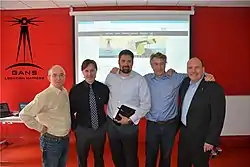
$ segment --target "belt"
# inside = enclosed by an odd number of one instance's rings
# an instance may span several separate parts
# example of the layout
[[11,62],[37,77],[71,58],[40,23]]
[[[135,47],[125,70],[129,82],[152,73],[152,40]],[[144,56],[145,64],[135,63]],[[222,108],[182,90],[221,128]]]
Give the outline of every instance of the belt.
[[166,121],[156,121],[146,120],[149,122],[156,124],[162,124],[160,125],[172,123],[176,121],[176,118],[174,118]]
[[53,139],[58,139],[62,140],[67,139],[69,138],[69,134],[68,134],[65,136],[57,136],[50,134],[46,132],[47,133],[45,133],[41,136],[47,137]]

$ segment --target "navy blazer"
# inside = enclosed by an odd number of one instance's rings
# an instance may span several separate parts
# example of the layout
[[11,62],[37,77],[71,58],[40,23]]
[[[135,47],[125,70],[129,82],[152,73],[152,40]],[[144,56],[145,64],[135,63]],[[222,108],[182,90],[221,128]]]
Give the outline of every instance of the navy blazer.
[[[187,129],[190,136],[190,141],[195,144],[203,145],[205,142],[217,146],[219,143],[219,138],[223,127],[225,116],[225,110],[226,102],[223,88],[219,84],[215,82],[206,82],[203,78],[194,95],[189,108],[187,116]],[[184,98],[190,83],[190,79],[186,78],[182,83],[179,94],[180,98],[179,118],[180,120],[182,112],[181,110]]]

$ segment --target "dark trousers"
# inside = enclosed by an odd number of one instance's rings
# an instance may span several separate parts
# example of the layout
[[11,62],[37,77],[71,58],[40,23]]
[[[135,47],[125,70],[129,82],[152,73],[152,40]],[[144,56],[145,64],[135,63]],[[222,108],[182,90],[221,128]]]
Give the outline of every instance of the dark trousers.
[[177,129],[177,121],[178,120],[174,119],[163,124],[155,123],[157,122],[147,121],[146,130],[146,162],[145,166],[148,167],[156,167],[157,159],[159,150],[160,148],[160,158],[159,167],[170,167],[171,159],[172,148],[174,143],[175,138]]
[[45,167],[66,167],[66,162],[68,158],[69,144],[69,137],[62,138],[47,134],[43,134],[40,138],[40,146],[42,153],[42,166]]
[[104,125],[96,130],[95,130],[91,128],[86,128],[79,126],[78,125],[75,131],[76,139],[76,146],[78,157],[78,166],[81,167],[87,167],[87,160],[89,153],[90,145],[92,145],[92,148],[94,156],[94,167],[104,167],[104,162],[103,158],[104,148],[106,137],[106,124],[104,124]]
[[111,119],[108,119],[108,130],[107,128],[110,145],[112,156],[113,161],[115,165],[115,167],[139,167],[138,154],[137,156],[138,150],[138,127],[133,125],[123,125],[119,126],[114,123]]
[[189,133],[188,129],[182,125],[180,129],[180,135],[178,149],[178,167],[192,167],[192,165],[195,167],[209,167],[209,156],[210,152],[204,152],[204,142],[197,142],[196,137],[198,136]]

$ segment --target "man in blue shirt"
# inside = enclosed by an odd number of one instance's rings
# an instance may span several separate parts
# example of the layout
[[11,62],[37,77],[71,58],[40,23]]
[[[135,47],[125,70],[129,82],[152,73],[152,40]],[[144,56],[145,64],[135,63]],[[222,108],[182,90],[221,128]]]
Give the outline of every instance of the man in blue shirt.
[[156,167],[157,159],[159,150],[160,148],[160,158],[159,167],[170,167],[172,149],[177,130],[178,122],[177,118],[178,110],[178,94],[179,88],[183,80],[188,75],[184,74],[174,73],[170,76],[165,73],[165,68],[167,61],[166,55],[160,53],[156,53],[151,55],[150,60],[151,66],[154,72],[149,74],[145,75],[151,94],[151,108],[150,112],[146,116],[147,121],[146,128],[146,167]]

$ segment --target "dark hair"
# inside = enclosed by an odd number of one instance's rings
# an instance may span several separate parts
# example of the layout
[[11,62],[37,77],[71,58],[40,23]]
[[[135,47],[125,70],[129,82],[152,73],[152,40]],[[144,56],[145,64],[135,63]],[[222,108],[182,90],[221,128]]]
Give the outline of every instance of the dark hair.
[[90,59],[87,59],[83,61],[81,67],[81,69],[82,71],[87,68],[89,64],[93,64],[96,70],[97,70],[97,65],[95,61]]
[[127,49],[123,50],[119,53],[119,61],[122,55],[127,55],[131,57],[133,61],[134,57],[134,56],[133,52]]

